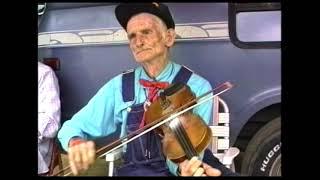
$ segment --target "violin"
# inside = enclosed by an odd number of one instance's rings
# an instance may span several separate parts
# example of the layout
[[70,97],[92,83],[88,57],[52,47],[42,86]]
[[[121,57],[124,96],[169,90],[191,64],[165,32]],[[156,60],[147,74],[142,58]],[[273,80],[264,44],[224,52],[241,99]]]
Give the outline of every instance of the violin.
[[[190,159],[194,156],[196,156],[206,148],[210,143],[212,138],[212,134],[211,130],[202,119],[200,116],[195,114],[190,111],[188,111],[174,119],[168,123],[161,126],[154,130],[163,138],[162,141],[163,152],[167,158],[176,163],[182,162],[186,159]],[[159,97],[149,106],[145,113],[145,120],[146,124],[152,123],[155,120],[172,113],[176,109],[181,107],[189,102],[191,102],[197,98],[191,90],[189,86],[181,83],[177,83],[175,84],[171,84],[170,86],[159,93]],[[195,102],[189,105],[193,105],[197,103]]]
[[[190,159],[194,156],[196,156],[208,146],[212,137],[210,128],[205,123],[200,116],[193,114],[190,110],[219,95],[232,88],[234,86],[229,82],[225,82],[214,89],[205,93],[198,97],[195,96],[187,85],[180,83],[172,84],[168,87],[159,93],[159,97],[148,107],[145,113],[145,126],[101,148],[96,151],[96,157],[101,157],[121,147],[139,137],[153,130],[155,130],[162,138],[162,149],[167,158],[177,163],[184,161],[186,159]],[[54,176],[59,175],[68,170],[70,171],[63,175],[65,176],[71,174],[70,166],[67,167],[52,175]]]

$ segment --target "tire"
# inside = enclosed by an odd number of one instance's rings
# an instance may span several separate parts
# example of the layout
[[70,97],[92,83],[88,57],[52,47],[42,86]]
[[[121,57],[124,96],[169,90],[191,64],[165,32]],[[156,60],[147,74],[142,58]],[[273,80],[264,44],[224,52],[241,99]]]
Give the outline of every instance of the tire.
[[246,149],[242,163],[241,168],[241,174],[252,176],[281,176],[281,119],[282,118],[278,117],[269,122],[258,131],[253,137],[250,141]]

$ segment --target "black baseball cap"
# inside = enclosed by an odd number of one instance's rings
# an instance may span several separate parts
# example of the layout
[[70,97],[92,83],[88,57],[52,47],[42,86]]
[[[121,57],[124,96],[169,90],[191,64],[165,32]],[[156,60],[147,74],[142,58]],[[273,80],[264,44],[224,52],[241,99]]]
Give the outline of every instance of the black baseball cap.
[[163,21],[166,25],[168,29],[171,28],[175,29],[175,24],[172,17],[168,7],[166,5],[159,3],[154,3],[122,3],[118,5],[115,9],[115,14],[118,21],[122,27],[126,30],[127,28],[127,24],[131,17],[139,13],[143,13],[143,12],[152,14],[158,17],[163,20]]

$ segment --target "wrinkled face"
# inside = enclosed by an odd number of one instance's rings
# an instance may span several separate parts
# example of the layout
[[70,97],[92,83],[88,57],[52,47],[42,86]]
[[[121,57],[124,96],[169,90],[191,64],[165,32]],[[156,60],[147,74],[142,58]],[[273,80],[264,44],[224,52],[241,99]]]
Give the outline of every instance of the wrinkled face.
[[130,19],[127,25],[127,31],[130,48],[137,62],[141,63],[151,61],[166,56],[168,49],[173,44],[168,43],[167,33],[167,29],[165,25],[161,21],[159,18],[151,14],[146,13],[142,13],[135,16]]

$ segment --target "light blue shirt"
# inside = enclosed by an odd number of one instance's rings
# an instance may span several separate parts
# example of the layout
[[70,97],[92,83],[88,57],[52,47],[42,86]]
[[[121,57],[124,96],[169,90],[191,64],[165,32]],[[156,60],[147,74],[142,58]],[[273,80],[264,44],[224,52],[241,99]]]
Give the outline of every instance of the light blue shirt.
[[[118,75],[105,84],[87,104],[69,120],[64,123],[58,134],[58,138],[60,141],[62,146],[66,151],[68,148],[68,143],[71,138],[77,136],[84,138],[91,138],[103,136],[106,136],[116,131],[117,124],[122,122],[121,131],[121,137],[126,136],[126,122],[128,113],[127,108],[135,104],[145,103],[146,97],[146,91],[139,83],[139,79],[145,79],[150,81],[154,81],[146,73],[142,66],[135,68],[135,90],[134,88],[135,95],[134,100],[129,102],[124,102],[122,95],[122,74]],[[211,90],[212,88],[209,82],[194,72],[187,83],[187,84],[195,94],[197,97]],[[182,66],[170,61],[162,72],[156,77],[156,81],[165,81],[171,83]],[[194,108],[193,112],[199,115],[208,124],[212,117],[212,110],[213,104],[211,100]],[[170,172],[176,175],[177,165],[168,159],[167,162]]]

